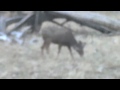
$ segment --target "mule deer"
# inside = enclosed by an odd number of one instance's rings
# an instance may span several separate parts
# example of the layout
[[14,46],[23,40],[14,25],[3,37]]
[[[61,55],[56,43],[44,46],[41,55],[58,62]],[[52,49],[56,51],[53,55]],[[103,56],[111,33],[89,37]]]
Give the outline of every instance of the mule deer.
[[72,57],[73,58],[72,50],[71,47],[73,47],[81,57],[82,56],[84,55],[84,49],[85,43],[80,42],[82,41],[77,42],[74,37],[72,33],[72,31],[62,27],[55,25],[51,23],[48,23],[46,27],[45,25],[45,28],[43,24],[43,28],[41,26],[41,34],[44,41],[43,46],[42,44],[41,48],[42,55],[44,50],[46,47],[46,51],[47,51],[49,55],[49,47],[51,43],[58,44],[58,53],[57,58],[60,53],[62,46],[66,46],[68,49],[70,53],[70,54]]

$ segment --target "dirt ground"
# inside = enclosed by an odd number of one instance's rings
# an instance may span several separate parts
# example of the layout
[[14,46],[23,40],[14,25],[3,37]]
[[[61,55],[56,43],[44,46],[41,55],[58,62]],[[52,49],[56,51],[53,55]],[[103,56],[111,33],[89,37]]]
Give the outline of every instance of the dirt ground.
[[[89,31],[93,32],[91,34],[90,32],[83,34],[75,36],[78,41],[81,40],[87,43],[86,47],[85,48],[85,52],[84,57],[80,57],[73,49],[73,53],[75,58],[73,61],[72,59],[69,52],[67,48],[63,47],[58,59],[56,59],[57,53],[58,50],[57,45],[52,44],[50,48],[50,53],[48,56],[45,52],[45,56],[42,56],[40,52],[42,52],[40,48],[43,42],[43,41],[40,35],[39,36],[34,34],[33,35],[29,35],[25,40],[25,41],[24,45],[21,45],[14,43],[9,44],[5,42],[0,41],[0,51],[1,49],[0,56],[0,78],[3,79],[120,79],[120,55],[119,57],[120,49],[120,36],[111,36],[113,37],[103,35],[89,28],[85,27],[80,27],[73,25],[76,29]],[[29,43],[29,41],[33,38],[35,38],[39,41],[34,43]]]
[[[40,52],[41,50],[40,48],[43,42],[42,38],[41,37],[34,34],[26,38],[24,45],[20,45],[15,43],[11,43],[11,44],[0,42],[0,51],[1,49],[0,56],[0,78],[8,78],[17,79],[15,78],[24,79],[47,79],[45,78],[52,79],[58,79],[56,78],[65,79],[75,79],[79,79],[100,78],[120,78],[120,59],[119,54],[120,50],[119,46],[120,42],[120,38],[119,36],[113,37],[107,37],[103,35],[80,35],[76,36],[76,40],[81,40],[87,43],[86,47],[85,48],[85,53],[84,57],[80,57],[73,49],[74,56],[75,58],[73,61],[66,47],[63,47],[58,59],[56,59],[57,53],[57,45],[52,44],[50,48],[50,53],[48,56],[45,52],[45,56],[42,56]],[[35,38],[39,41],[35,43],[29,43],[29,42],[32,38]]]

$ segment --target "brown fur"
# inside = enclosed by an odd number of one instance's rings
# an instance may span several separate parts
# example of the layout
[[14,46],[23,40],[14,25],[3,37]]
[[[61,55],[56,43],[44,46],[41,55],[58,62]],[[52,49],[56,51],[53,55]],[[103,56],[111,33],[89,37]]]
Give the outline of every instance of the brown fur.
[[62,27],[49,23],[47,26],[48,27],[42,27],[41,30],[41,34],[44,41],[43,45],[41,46],[42,52],[43,55],[43,50],[46,49],[49,54],[49,48],[51,43],[57,44],[58,46],[58,56],[61,50],[62,46],[66,46],[68,49],[73,59],[73,55],[71,47],[72,47],[78,52],[80,56],[83,56],[84,54],[83,48],[84,50],[84,45],[81,41],[77,42],[74,37],[74,36],[71,31],[71,30],[66,29]]

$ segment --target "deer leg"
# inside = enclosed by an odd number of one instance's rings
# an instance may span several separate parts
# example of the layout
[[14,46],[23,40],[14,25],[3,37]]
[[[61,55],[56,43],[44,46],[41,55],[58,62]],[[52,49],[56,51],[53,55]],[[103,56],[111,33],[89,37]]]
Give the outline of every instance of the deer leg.
[[71,47],[69,45],[68,47],[69,51],[72,58],[73,59],[74,59]]
[[41,47],[41,54],[43,55],[45,47],[46,47],[46,41],[44,41],[42,46]]
[[49,51],[50,43],[51,43],[49,39],[46,44],[46,50],[49,55]]
[[49,50],[50,44],[47,44],[46,47],[47,54],[49,54]]
[[58,51],[56,59],[58,58],[62,47],[62,45],[59,45],[58,47]]
[[58,48],[58,55],[59,55],[61,51],[62,45],[59,45]]

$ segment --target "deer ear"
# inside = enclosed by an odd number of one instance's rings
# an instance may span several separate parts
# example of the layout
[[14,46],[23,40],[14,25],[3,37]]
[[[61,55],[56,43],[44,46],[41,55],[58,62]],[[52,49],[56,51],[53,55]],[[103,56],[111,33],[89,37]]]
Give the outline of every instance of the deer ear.
[[79,41],[79,43],[80,45],[81,43],[84,48],[86,46],[86,42],[83,42]]
[[85,47],[86,46],[86,42],[82,42],[83,47]]
[[86,44],[86,42],[83,42],[79,41],[78,43],[83,45],[84,47]]
[[82,42],[80,41],[77,42],[80,44],[82,44]]

